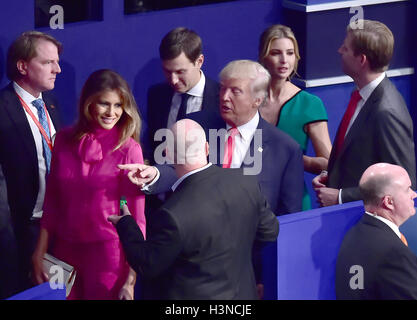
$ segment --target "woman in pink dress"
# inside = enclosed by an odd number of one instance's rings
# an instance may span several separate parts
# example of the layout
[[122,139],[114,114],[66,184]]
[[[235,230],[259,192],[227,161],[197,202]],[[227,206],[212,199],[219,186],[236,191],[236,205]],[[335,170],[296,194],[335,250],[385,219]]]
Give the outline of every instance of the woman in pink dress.
[[124,196],[143,234],[145,234],[144,196],[135,185],[130,183],[126,172],[118,169],[117,164],[136,163],[143,163],[142,151],[138,142],[141,122],[135,101],[127,83],[120,75],[110,70],[99,70],[90,75],[82,90],[79,105],[79,119],[74,127],[60,132],[56,136],[48,179],[40,234],[37,248],[33,256],[34,272],[35,279],[39,283],[48,280],[42,266],[42,258],[47,250],[59,259],[75,267],[77,274],[75,282],[68,299],[132,299],[136,277],[135,273],[129,266],[123,253],[115,227],[106,220],[108,216],[119,212],[120,198]]

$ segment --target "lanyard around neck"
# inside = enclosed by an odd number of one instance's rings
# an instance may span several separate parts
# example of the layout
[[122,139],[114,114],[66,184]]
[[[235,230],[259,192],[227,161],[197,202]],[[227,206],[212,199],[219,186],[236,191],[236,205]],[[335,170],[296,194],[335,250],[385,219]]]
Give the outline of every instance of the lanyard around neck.
[[[30,116],[38,128],[43,137],[47,143],[50,150],[52,151],[52,143],[51,139],[48,135],[43,127],[33,113],[29,107],[19,95],[17,94],[18,97],[22,105],[25,110]],[[43,107],[48,121],[48,125],[49,131],[51,134],[51,129],[50,120],[46,107],[44,102]]]

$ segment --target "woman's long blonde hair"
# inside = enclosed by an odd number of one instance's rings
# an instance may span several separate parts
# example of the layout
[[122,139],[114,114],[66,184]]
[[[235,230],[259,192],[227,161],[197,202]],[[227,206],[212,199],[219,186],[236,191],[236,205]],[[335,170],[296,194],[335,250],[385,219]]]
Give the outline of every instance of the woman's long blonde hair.
[[258,59],[261,64],[265,67],[264,60],[269,53],[272,41],[276,39],[286,38],[291,40],[293,43],[295,56],[296,58],[293,71],[289,77],[291,79],[294,75],[298,76],[297,71],[298,63],[300,59],[299,49],[297,41],[293,32],[290,28],[284,25],[278,24],[271,26],[263,32],[260,38],[259,44]]

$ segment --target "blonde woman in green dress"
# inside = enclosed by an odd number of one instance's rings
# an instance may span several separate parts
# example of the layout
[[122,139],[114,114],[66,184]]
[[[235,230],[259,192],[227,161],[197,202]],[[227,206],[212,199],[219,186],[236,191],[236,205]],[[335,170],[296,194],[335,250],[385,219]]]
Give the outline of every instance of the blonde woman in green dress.
[[[304,170],[311,173],[317,174],[326,169],[332,146],[329,135],[327,123],[328,118],[326,110],[320,98],[301,89],[291,83],[291,79],[297,72],[297,68],[300,57],[297,41],[291,29],[283,25],[273,25],[264,31],[260,38],[259,49],[259,61],[271,73],[271,82],[267,98],[260,110],[261,115],[264,119],[285,132],[298,142],[303,152]],[[303,210],[311,209],[311,201],[305,186],[303,201]],[[311,141],[316,156],[307,156],[306,152],[309,138]]]

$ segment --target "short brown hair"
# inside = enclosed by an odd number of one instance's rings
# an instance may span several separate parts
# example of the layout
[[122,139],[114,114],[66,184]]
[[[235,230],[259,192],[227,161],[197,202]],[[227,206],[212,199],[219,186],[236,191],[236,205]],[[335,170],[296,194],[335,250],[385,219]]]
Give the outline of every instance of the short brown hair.
[[393,54],[394,44],[394,38],[390,29],[384,24],[378,21],[368,20],[359,20],[358,26],[363,24],[363,28],[354,28],[349,24],[346,31],[352,35],[352,48],[355,55],[364,54],[368,59],[371,70],[375,72],[382,72],[388,69],[389,64]]
[[20,60],[29,61],[37,55],[37,41],[41,39],[51,42],[56,46],[58,50],[58,54],[61,54],[62,50],[62,44],[52,36],[42,32],[36,31],[28,31],[21,34],[11,45],[8,50],[7,59],[7,76],[11,81],[15,81],[19,79],[21,75],[17,68],[17,62]]
[[123,114],[117,124],[120,129],[120,135],[118,143],[114,150],[118,149],[130,136],[139,143],[139,136],[141,125],[141,120],[138,112],[137,105],[127,82],[117,73],[108,69],[102,69],[94,72],[90,75],[83,87],[79,102],[79,117],[75,126],[75,130],[74,134],[76,139],[80,139],[89,132],[90,132],[93,126],[93,118],[90,106],[105,92],[114,90],[118,92],[122,101]]
[[286,38],[292,40],[294,47],[295,60],[294,69],[290,77],[290,78],[297,74],[298,60],[299,62],[300,58],[298,43],[292,30],[288,26],[277,24],[278,25],[273,25],[266,29],[261,35],[259,43],[258,60],[264,67],[264,59],[269,53],[272,41],[276,39]]
[[188,59],[192,62],[195,62],[202,53],[202,41],[198,34],[191,30],[184,27],[179,27],[172,30],[164,36],[160,44],[159,49],[160,56],[161,60],[171,60],[176,58],[183,52]]

